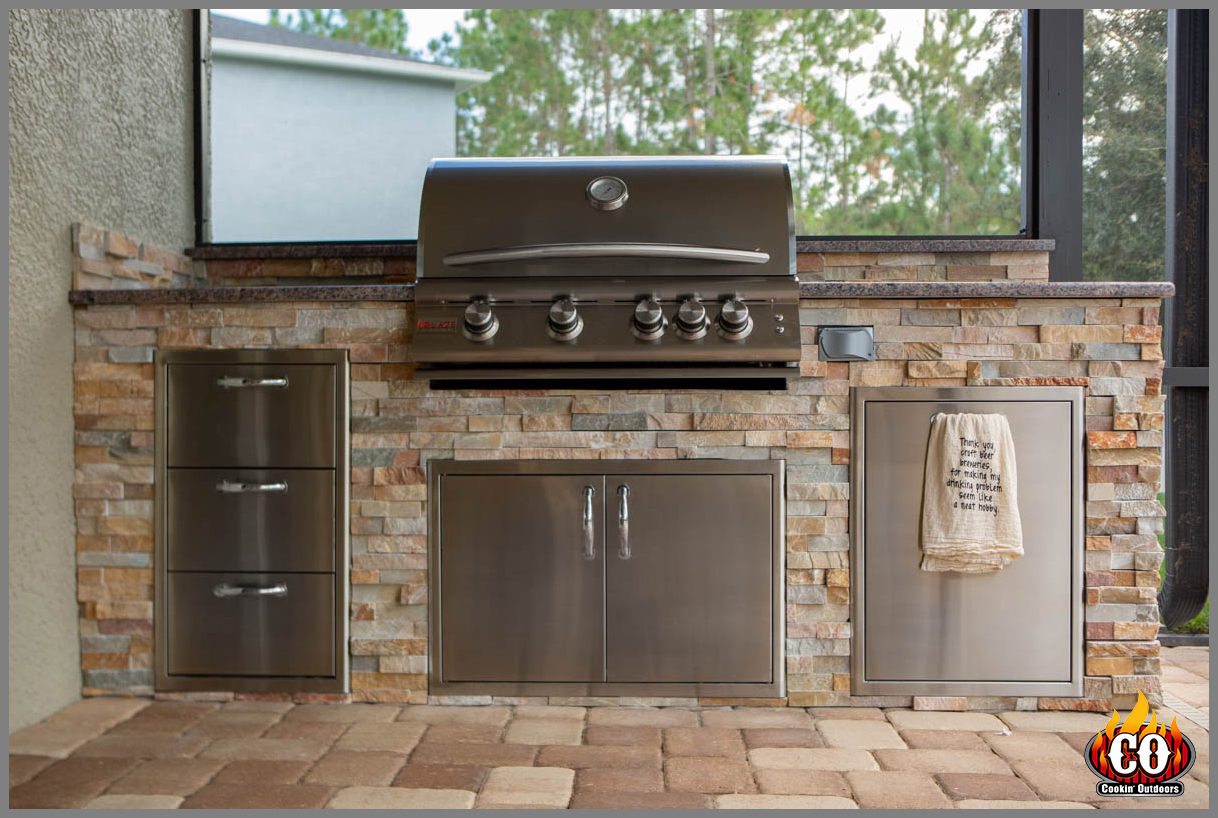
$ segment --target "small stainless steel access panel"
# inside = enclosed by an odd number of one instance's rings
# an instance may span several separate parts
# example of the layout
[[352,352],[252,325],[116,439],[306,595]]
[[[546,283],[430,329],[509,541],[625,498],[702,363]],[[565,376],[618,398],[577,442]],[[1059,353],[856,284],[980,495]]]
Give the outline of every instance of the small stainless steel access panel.
[[429,465],[431,538],[429,614],[431,694],[534,695],[783,696],[783,461],[712,461],[480,462],[432,460]]
[[[853,611],[852,692],[859,695],[900,695],[1081,696],[1083,683],[1082,618],[1083,389],[1072,387],[1000,387],[910,388],[887,387],[852,389],[852,481],[851,504]],[[1014,440],[1024,555],[1002,570],[988,574],[937,573],[920,571],[920,528],[924,470],[931,416],[938,412],[1002,413],[1007,417]]]
[[155,679],[157,690],[205,690],[341,692],[348,690],[349,375],[345,350],[175,350],[156,353],[155,596]]

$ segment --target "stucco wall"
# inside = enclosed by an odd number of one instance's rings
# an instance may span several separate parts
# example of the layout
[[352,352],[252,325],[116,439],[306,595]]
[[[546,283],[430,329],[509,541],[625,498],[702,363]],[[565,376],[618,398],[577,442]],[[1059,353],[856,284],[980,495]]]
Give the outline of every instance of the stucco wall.
[[216,242],[415,239],[423,177],[431,158],[455,155],[455,103],[452,83],[248,60],[216,54],[211,72],[211,237]]
[[89,220],[174,249],[190,245],[193,236],[191,80],[191,26],[188,12],[128,10],[80,11],[14,10],[9,12],[10,306],[9,730],[26,726],[79,697],[81,685],[77,620],[73,500],[73,316],[67,300],[72,270],[70,224]]

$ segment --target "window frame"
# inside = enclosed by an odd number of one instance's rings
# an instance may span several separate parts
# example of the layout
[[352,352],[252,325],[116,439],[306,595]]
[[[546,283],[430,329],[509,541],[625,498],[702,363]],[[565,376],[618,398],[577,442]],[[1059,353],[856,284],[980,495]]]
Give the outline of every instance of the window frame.
[[[1023,41],[1021,157],[1021,229],[1017,234],[879,235],[796,236],[797,241],[854,241],[872,243],[880,253],[885,243],[944,240],[969,241],[1009,241],[1054,239],[1057,248],[1050,252],[1050,280],[1082,280],[1082,10],[1023,9],[1022,19]],[[263,255],[303,258],[321,255],[359,257],[415,254],[418,239],[297,242],[213,242],[210,236],[209,65],[210,59],[208,9],[192,10],[193,23],[195,237],[196,258],[247,258]],[[1076,121],[1076,127],[1061,127],[1060,123]]]

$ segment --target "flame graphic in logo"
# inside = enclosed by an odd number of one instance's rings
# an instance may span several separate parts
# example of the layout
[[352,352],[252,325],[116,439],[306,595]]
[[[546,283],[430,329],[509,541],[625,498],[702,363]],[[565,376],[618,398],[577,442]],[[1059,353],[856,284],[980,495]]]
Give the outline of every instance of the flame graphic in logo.
[[1089,742],[1084,752],[1087,765],[1101,778],[1124,784],[1149,784],[1173,781],[1186,773],[1195,761],[1194,744],[1179,730],[1174,717],[1169,728],[1160,722],[1143,694],[1139,691],[1137,703],[1122,724],[1118,711],[1114,710],[1111,719]]

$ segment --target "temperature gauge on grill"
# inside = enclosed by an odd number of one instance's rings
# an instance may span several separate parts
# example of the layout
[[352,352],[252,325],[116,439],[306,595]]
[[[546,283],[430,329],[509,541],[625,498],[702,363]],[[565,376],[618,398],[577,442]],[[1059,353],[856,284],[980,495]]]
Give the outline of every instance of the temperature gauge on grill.
[[597,209],[608,211],[620,208],[626,201],[628,197],[628,192],[624,181],[617,177],[611,176],[600,176],[589,182],[586,188],[586,196],[590,204]]

